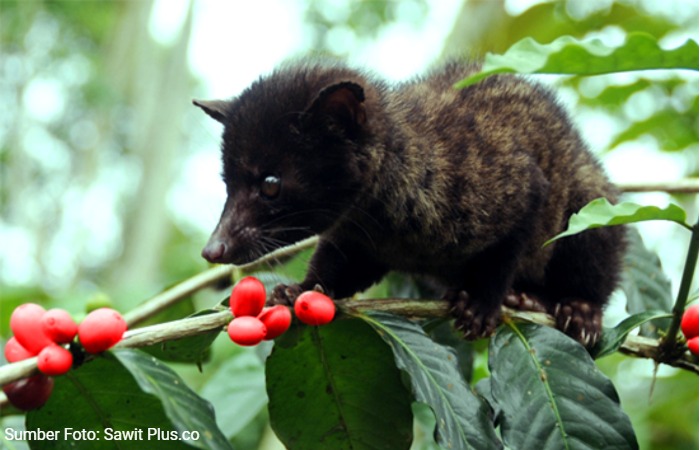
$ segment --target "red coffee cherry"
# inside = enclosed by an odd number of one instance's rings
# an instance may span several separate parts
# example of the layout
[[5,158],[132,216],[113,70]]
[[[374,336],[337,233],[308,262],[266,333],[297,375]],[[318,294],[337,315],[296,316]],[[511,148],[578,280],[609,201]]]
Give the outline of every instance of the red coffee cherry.
[[100,353],[110,348],[120,341],[127,327],[126,323],[121,315],[117,311],[110,308],[100,308],[89,313],[78,327],[78,335],[80,342],[88,353]]
[[49,310],[44,313],[41,319],[41,324],[44,334],[56,343],[70,343],[76,335],[78,330],[78,326],[68,312],[62,309],[55,308]]
[[27,350],[18,342],[14,336],[6,342],[4,352],[5,357],[8,362],[11,363],[23,360],[28,359],[34,356],[32,353]]
[[70,351],[56,344],[52,344],[44,348],[38,355],[37,364],[39,370],[46,375],[55,376],[64,374],[69,371],[73,363],[73,357]]
[[43,374],[38,374],[29,378],[10,383],[6,385],[2,388],[10,403],[20,410],[29,411],[43,406],[49,398],[53,389],[54,383],[52,378]]
[[297,297],[294,307],[295,313],[299,320],[306,324],[315,326],[328,324],[333,320],[336,310],[334,302],[327,296],[321,293],[314,291],[306,291]]
[[239,317],[235,317],[229,324],[227,329],[230,339],[237,344],[243,346],[251,346],[259,344],[265,337],[267,330],[265,326],[258,318],[249,316],[243,316]]
[[687,308],[682,317],[681,324],[681,329],[686,339],[690,339],[699,336],[699,304],[694,304]]
[[698,355],[700,342],[699,341],[700,337],[696,336],[696,337],[691,338],[687,341],[687,345],[691,353]]
[[264,284],[254,277],[250,276],[243,278],[233,287],[230,298],[230,307],[234,317],[249,316],[258,316],[264,307],[266,299],[266,294]]
[[290,327],[292,318],[289,308],[282,305],[278,305],[268,308],[264,308],[262,312],[257,318],[266,326],[267,332],[263,340],[272,340],[284,333]]
[[42,306],[32,303],[27,303],[21,305],[14,310],[11,316],[10,323],[10,327],[17,341],[28,351],[33,355],[37,355],[41,350],[53,342],[44,333],[41,326],[41,318],[46,311]]

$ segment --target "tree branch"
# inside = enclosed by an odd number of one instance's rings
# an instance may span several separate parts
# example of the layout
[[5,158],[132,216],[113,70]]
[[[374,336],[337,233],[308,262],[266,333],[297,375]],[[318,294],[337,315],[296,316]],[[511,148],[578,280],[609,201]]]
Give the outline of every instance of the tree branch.
[[[214,313],[187,318],[127,331],[122,340],[113,348],[138,348],[201,334],[217,329],[223,329],[233,317],[229,309],[223,309]],[[389,312],[410,318],[425,318],[446,317],[448,313],[448,303],[440,300],[431,300],[387,298],[383,299],[348,299],[335,301],[341,311],[352,313],[363,313],[371,311]],[[658,340],[629,335],[619,351],[628,355],[659,361],[660,355]],[[36,374],[36,358],[25,360],[0,367],[0,386]],[[518,311],[504,307],[502,312],[513,318],[548,326],[554,326],[554,319],[546,313]],[[677,359],[660,361],[666,364],[698,373],[698,364],[687,354]]]
[[[444,301],[433,300],[381,299],[373,299],[353,300],[341,300],[336,302],[340,308],[350,312],[357,312],[378,311],[389,312],[409,318],[425,318],[446,317],[449,313],[448,304]],[[660,349],[660,340],[634,335],[628,335],[618,351],[629,356],[651,359],[664,364],[698,373],[699,369],[697,361],[687,352],[676,358],[668,358]],[[555,319],[547,313],[515,310],[507,307],[502,307],[502,313],[514,319],[538,324],[551,327],[555,327]]]
[[700,188],[698,179],[687,179],[677,181],[661,183],[618,183],[618,188],[623,192],[665,192],[673,194],[685,193],[692,194],[698,194]]
[[173,305],[187,298],[197,291],[207,287],[216,285],[223,281],[228,280],[237,272],[250,272],[272,261],[278,261],[294,255],[307,248],[313,247],[318,241],[318,237],[312,237],[292,245],[274,251],[248,264],[238,266],[230,265],[216,266],[190,278],[164,291],[149,299],[131,311],[124,314],[124,318],[130,329]]

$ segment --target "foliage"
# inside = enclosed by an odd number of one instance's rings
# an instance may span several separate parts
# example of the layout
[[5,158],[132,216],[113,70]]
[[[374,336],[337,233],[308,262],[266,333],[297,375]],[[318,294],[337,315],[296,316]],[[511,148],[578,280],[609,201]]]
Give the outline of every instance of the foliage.
[[[651,401],[637,389],[625,403],[623,394],[646,380],[639,371],[614,386],[608,378],[636,361],[615,353],[639,325],[653,338],[669,330],[673,299],[671,285],[657,257],[634,234],[623,282],[628,315],[606,331],[594,353],[602,373],[579,345],[549,327],[508,321],[489,342],[487,365],[485,343],[468,344],[434,338],[432,322],[413,322],[389,313],[351,313],[324,328],[299,327],[278,339],[273,348],[240,349],[211,332],[142,350],[119,350],[97,357],[56,380],[56,389],[47,406],[26,416],[27,429],[84,428],[103,432],[108,425],[116,430],[200,431],[200,441],[150,440],[148,448],[264,448],[268,421],[287,447],[314,449],[334,441],[333,448],[438,448],[627,448],[650,448],[697,448],[697,379],[694,374],[675,373],[658,379]],[[45,77],[44,67],[82,67],[93,75],[80,85],[67,83],[65,116],[28,122],[68,146],[51,147],[68,160],[69,170],[58,175],[29,152],[11,155],[8,149],[19,144],[18,132],[0,135],[0,159],[24,164],[1,165],[3,214],[16,221],[22,201],[46,215],[30,223],[40,238],[38,249],[53,248],[66,235],[62,208],[53,206],[51,199],[73,192],[70,201],[79,205],[91,191],[104,192],[96,173],[108,172],[115,183],[115,208],[126,215],[124,237],[137,235],[136,206],[142,195],[164,187],[133,188],[141,170],[151,175],[163,167],[149,164],[148,141],[174,142],[171,136],[132,138],[134,126],[172,122],[162,115],[176,110],[163,104],[155,117],[139,115],[138,86],[165,85],[167,62],[156,44],[126,65],[118,48],[107,45],[114,35],[119,42],[145,26],[144,3],[101,2],[99,14],[94,3],[77,7],[61,2],[3,2],[0,32],[9,63],[20,58],[32,71],[27,80]],[[670,46],[657,44],[684,26],[664,16],[645,14],[641,5],[622,1],[582,14],[575,5],[594,2],[557,1],[538,4],[516,15],[493,13],[497,20],[462,13],[458,20],[469,19],[474,26],[455,26],[455,31],[474,30],[480,21],[489,27],[477,38],[451,40],[454,48],[498,51],[541,48],[531,40],[514,43],[529,36],[539,42],[557,42],[563,62],[547,67],[554,73],[572,74],[572,53],[582,73],[600,57],[616,56],[610,69],[654,67]],[[3,290],[0,324],[5,323],[13,307],[30,297],[47,304],[65,304],[77,315],[93,293],[80,287],[100,285],[122,309],[131,309],[151,286],[170,282],[202,269],[197,246],[189,233],[164,214],[163,239],[130,243],[159,260],[166,272],[157,275],[136,263],[139,256],[124,256],[113,242],[101,256],[88,243],[81,247],[87,256],[75,259],[72,272],[36,263],[51,282],[25,290]],[[578,105],[624,119],[608,148],[653,136],[663,151],[697,151],[697,78],[686,71],[667,70],[653,74],[641,72],[605,83],[591,94],[591,78],[567,77],[562,84],[579,92]],[[323,11],[325,2],[309,2],[308,17],[316,28],[315,47],[333,52],[328,33],[341,25],[359,36],[380,34],[378,24],[390,23],[406,12],[395,2],[351,3],[344,18]],[[686,223],[685,213],[681,207],[627,206],[615,208],[595,204],[578,219],[582,229],[652,218]],[[153,319],[152,323],[174,320],[216,303],[223,294],[198,293]],[[614,29],[629,38],[624,42],[653,47],[653,52],[636,53],[631,46],[582,42],[589,32]],[[56,38],[46,54],[38,51],[25,31],[41,20]],[[283,276],[300,277],[309,253],[261,275],[272,284]],[[647,117],[627,117],[624,106],[642,94],[654,98]],[[393,277],[372,292],[417,293],[413,281]],[[123,448],[124,442],[102,440],[70,442],[70,448]],[[87,144],[76,138],[93,125],[100,139]],[[697,54],[691,42],[674,46],[682,58]],[[55,43],[63,41],[78,47],[82,63]],[[502,8],[499,2],[465,1],[465,7]],[[145,280],[135,292],[122,291],[124,280]],[[67,442],[31,442],[31,448],[59,448]],[[138,59],[161,68],[144,78]],[[187,97],[187,90],[177,89],[157,97]],[[56,279],[65,279],[64,294],[53,295]],[[12,423],[12,409],[3,411],[2,428]],[[508,70],[532,72],[518,60]],[[697,165],[687,164],[685,175],[697,174]],[[416,0],[411,8],[421,12],[427,3]],[[47,190],[29,182],[34,175]],[[23,56],[23,44],[36,49]],[[74,181],[78,179],[85,190],[75,190]],[[148,218],[158,215],[144,205]],[[101,66],[103,52],[111,62]],[[27,87],[16,83],[16,94]],[[27,185],[30,191],[10,188]]]
[[539,448],[543,449],[584,448],[629,449],[638,447],[637,441],[629,419],[620,407],[618,395],[612,383],[598,369],[584,348],[550,328],[528,324],[520,326],[511,323],[508,327],[502,327],[492,339],[489,351],[489,360],[491,392],[500,412],[500,424],[504,442],[511,448]]
[[[121,449],[121,440],[151,441],[150,448],[178,448],[229,449],[229,444],[216,425],[210,405],[185,386],[181,379],[169,368],[161,362],[139,351],[131,350],[120,350],[102,356],[57,379],[50,401],[42,408],[27,414],[27,429],[62,430],[69,428],[97,431],[99,439],[85,439],[82,444],[94,449]],[[33,448],[75,448],[73,440],[63,437],[54,441],[43,439],[29,442]],[[110,435],[142,429],[130,439],[110,439]],[[167,436],[176,431],[178,438],[161,439],[148,437],[155,429]],[[200,439],[181,441],[182,432],[199,435]]]
[[672,204],[663,209],[653,206],[643,206],[628,202],[620,203],[613,205],[605,198],[601,198],[592,201],[570,217],[567,230],[548,240],[545,246],[561,238],[579,233],[588,229],[626,224],[652,220],[668,220],[679,224],[689,229],[693,228],[686,223],[686,212],[678,206]]
[[410,397],[402,383],[399,371],[393,363],[391,352],[368,325],[358,320],[339,320],[322,327],[299,327],[286,333],[276,344],[266,363],[266,377],[271,425],[288,449],[367,449],[380,448],[393,449],[406,448],[411,442],[412,419]]
[[393,350],[397,366],[408,373],[415,400],[429,405],[436,415],[438,442],[449,448],[494,448],[499,446],[498,439],[491,425],[492,419],[490,410],[468,387],[464,382],[453,350],[442,346],[431,340],[419,326],[399,317],[376,313],[367,319]]
[[655,70],[668,69],[691,69],[698,70],[698,43],[689,39],[684,45],[672,50],[663,50],[654,37],[646,33],[633,33],[628,35],[624,44],[616,48],[610,48],[599,40],[581,42],[570,36],[563,36],[547,45],[541,45],[531,38],[524,39],[515,44],[503,55],[487,54],[481,72],[470,77],[456,84],[456,88],[463,88],[475,83],[488,76],[498,73],[545,73],[591,75],[596,75],[619,72],[651,69]]

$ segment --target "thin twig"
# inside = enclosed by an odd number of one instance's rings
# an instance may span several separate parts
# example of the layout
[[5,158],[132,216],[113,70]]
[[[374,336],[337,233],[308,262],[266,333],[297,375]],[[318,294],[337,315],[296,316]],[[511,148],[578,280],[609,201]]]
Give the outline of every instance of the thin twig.
[[171,306],[179,301],[187,298],[197,291],[216,284],[223,280],[230,279],[232,273],[235,268],[232,266],[218,266],[207,270],[188,279],[158,294],[140,305],[134,309],[124,314],[124,318],[128,326],[131,328],[145,321]]
[[230,280],[233,274],[238,271],[242,272],[251,271],[267,263],[271,260],[277,260],[294,255],[305,249],[316,245],[318,238],[312,237],[289,246],[284,247],[268,254],[253,262],[239,266],[233,265],[218,266],[207,270],[176,285],[147,300],[136,308],[124,314],[125,320],[130,328],[142,323],[160,312],[185,299],[201,289],[215,285],[225,280]]

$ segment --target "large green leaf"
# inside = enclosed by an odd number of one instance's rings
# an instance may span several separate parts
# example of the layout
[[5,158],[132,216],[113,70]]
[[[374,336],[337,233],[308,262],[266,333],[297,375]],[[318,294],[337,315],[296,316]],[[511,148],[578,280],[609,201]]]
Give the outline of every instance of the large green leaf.
[[[63,376],[56,377],[53,393],[43,408],[27,413],[27,430],[56,430],[60,433],[57,440],[39,440],[31,442],[33,450],[54,449],[112,450],[145,447],[152,449],[192,449],[185,441],[162,439],[178,430],[166,414],[161,399],[142,390],[129,371],[111,354],[106,353]],[[65,429],[92,431],[99,440],[73,439],[73,435],[66,435]],[[120,435],[116,432],[132,432],[131,436],[121,435],[124,439],[109,439]],[[192,428],[187,431],[200,431],[203,435],[204,430]]]
[[402,382],[400,372],[395,366],[391,351],[374,330],[360,319],[337,320],[322,327],[295,327],[280,337],[266,363],[267,390],[269,398],[270,425],[288,449],[314,450],[350,450],[407,449],[411,446],[412,430],[411,397]]
[[513,450],[524,449],[552,450],[571,449],[587,449],[625,450],[639,448],[628,416],[621,410],[618,397],[612,382],[599,371],[591,358],[583,347],[560,332],[549,327],[533,324],[512,324],[500,327],[490,344],[489,355],[492,394],[500,412],[501,433],[505,444]]
[[[670,281],[662,269],[660,259],[657,255],[646,248],[637,229],[630,229],[627,234],[628,246],[624,261],[624,266],[621,283],[621,287],[627,299],[627,311],[631,314],[637,314],[652,310],[665,311],[670,312],[674,301]],[[642,334],[646,336],[658,336],[658,329],[667,329],[670,323],[669,319],[656,318],[652,321],[642,324]]]
[[608,47],[599,40],[581,41],[569,36],[563,36],[548,44],[540,44],[531,38],[522,39],[507,50],[503,55],[487,54],[481,71],[457,83],[455,88],[463,88],[473,84],[492,74],[501,73],[533,73],[595,75],[617,72],[656,69],[691,69],[698,70],[698,43],[689,39],[682,46],[669,50],[662,49],[658,44],[657,39],[649,34],[636,32],[628,34],[626,42],[621,46],[614,48]]
[[221,365],[208,380],[199,392],[201,396],[211,402],[216,412],[217,423],[227,438],[235,436],[252,421],[267,404],[267,394],[265,388],[265,378],[263,362],[251,349],[241,349],[240,351]]
[[161,361],[138,350],[122,349],[113,351],[115,356],[131,374],[142,391],[154,395],[159,399],[168,418],[179,433],[198,431],[199,440],[188,442],[193,446],[207,450],[222,449],[231,449],[230,445],[217,426],[214,415],[214,411],[211,405],[192,391],[176,373]]
[[367,316],[363,316],[380,334],[393,350],[397,366],[408,373],[416,400],[425,403],[431,407],[437,417],[437,434],[439,442],[443,447],[451,449],[489,449],[502,448],[495,433],[489,407],[476,396],[465,382],[459,369],[456,356],[452,350],[436,343],[427,336],[421,327],[402,317],[386,313],[374,312]]
[[445,318],[440,318],[432,322],[430,328],[423,324],[423,328],[432,340],[451,349],[455,354],[460,372],[467,383],[471,383],[474,367],[474,356],[475,352],[473,343],[464,339],[462,334],[457,331],[454,327],[452,321]]
[[577,234],[585,230],[652,220],[666,220],[675,222],[689,229],[692,227],[686,223],[686,213],[682,208],[671,203],[665,208],[639,205],[631,202],[625,202],[612,205],[606,198],[599,198],[592,201],[570,217],[567,230],[547,241],[544,245],[547,245],[558,239]]

